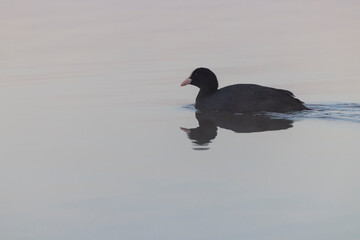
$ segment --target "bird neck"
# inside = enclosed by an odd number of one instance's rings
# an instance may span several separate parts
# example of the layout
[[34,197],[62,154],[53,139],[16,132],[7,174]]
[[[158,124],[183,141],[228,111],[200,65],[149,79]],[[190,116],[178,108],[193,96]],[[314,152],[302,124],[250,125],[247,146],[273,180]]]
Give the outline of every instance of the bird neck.
[[206,103],[206,99],[212,96],[212,94],[216,92],[218,90],[212,90],[212,91],[208,89],[208,90],[201,89],[198,94],[196,98],[195,107],[198,109],[204,108],[204,104]]
[[200,98],[207,97],[213,94],[217,91],[217,89],[213,90],[215,89],[205,88],[201,88],[197,96],[197,98]]

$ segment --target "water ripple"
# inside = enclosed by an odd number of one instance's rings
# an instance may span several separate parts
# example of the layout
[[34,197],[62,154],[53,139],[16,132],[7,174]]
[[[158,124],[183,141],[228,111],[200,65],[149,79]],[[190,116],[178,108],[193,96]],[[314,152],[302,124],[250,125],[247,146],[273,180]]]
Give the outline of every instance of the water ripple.
[[320,119],[334,121],[340,121],[353,122],[360,123],[360,104],[354,103],[315,103],[305,105],[312,110],[303,111],[294,113],[285,113],[287,114],[279,113],[268,113],[271,117],[296,120],[309,119]]
[[[317,103],[307,104],[305,105],[312,110],[307,110],[298,112],[288,113],[276,113],[270,112],[254,114],[255,115],[266,115],[276,119],[300,120],[309,119],[319,119],[333,121],[342,121],[360,123],[360,104],[356,103],[336,103],[330,102],[332,103]],[[188,105],[182,106],[182,108],[194,111],[197,111],[194,106],[194,104],[190,104]]]

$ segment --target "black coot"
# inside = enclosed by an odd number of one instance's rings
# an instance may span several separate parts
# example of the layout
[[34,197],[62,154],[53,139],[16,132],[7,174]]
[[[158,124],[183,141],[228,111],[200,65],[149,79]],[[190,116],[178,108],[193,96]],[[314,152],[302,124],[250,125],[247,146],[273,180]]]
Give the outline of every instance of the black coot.
[[306,106],[289,91],[252,84],[237,84],[218,89],[218,83],[216,75],[210,70],[206,68],[198,68],[193,71],[190,77],[182,82],[181,87],[190,84],[201,88],[196,98],[195,107],[200,110],[214,110],[230,112],[237,112],[244,113],[265,111],[270,112],[288,112],[292,111],[309,110]]

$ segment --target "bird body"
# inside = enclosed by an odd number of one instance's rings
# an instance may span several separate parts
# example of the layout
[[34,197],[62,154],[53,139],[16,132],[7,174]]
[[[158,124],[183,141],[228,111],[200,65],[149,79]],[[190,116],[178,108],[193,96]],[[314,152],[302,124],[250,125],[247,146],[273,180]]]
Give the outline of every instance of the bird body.
[[262,86],[254,84],[237,84],[218,89],[218,83],[215,74],[208,69],[204,68],[199,68],[194,70],[190,77],[183,82],[182,86],[190,84],[200,87],[200,90],[196,98],[195,108],[201,110],[214,110],[219,111],[244,113],[265,111],[270,112],[287,112],[305,110],[309,109],[299,99],[295,98],[292,92],[285,90]]

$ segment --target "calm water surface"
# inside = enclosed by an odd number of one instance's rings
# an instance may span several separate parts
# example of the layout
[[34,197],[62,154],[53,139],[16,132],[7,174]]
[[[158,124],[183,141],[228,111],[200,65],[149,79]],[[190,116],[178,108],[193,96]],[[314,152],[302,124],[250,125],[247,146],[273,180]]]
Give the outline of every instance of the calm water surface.
[[[67,1],[56,2],[42,0],[16,1],[2,0],[0,10],[0,157],[0,239],[56,239],[124,239],[129,240],[208,239],[285,239],[360,239],[360,160],[360,81],[360,4],[355,1],[207,1],[200,0],[173,2],[161,0],[150,1]],[[251,115],[196,112],[193,105],[198,90],[194,87],[179,88],[180,83],[198,66],[210,67],[216,73],[222,86],[238,83],[254,83],[291,90],[313,110],[290,114],[263,113]]]

